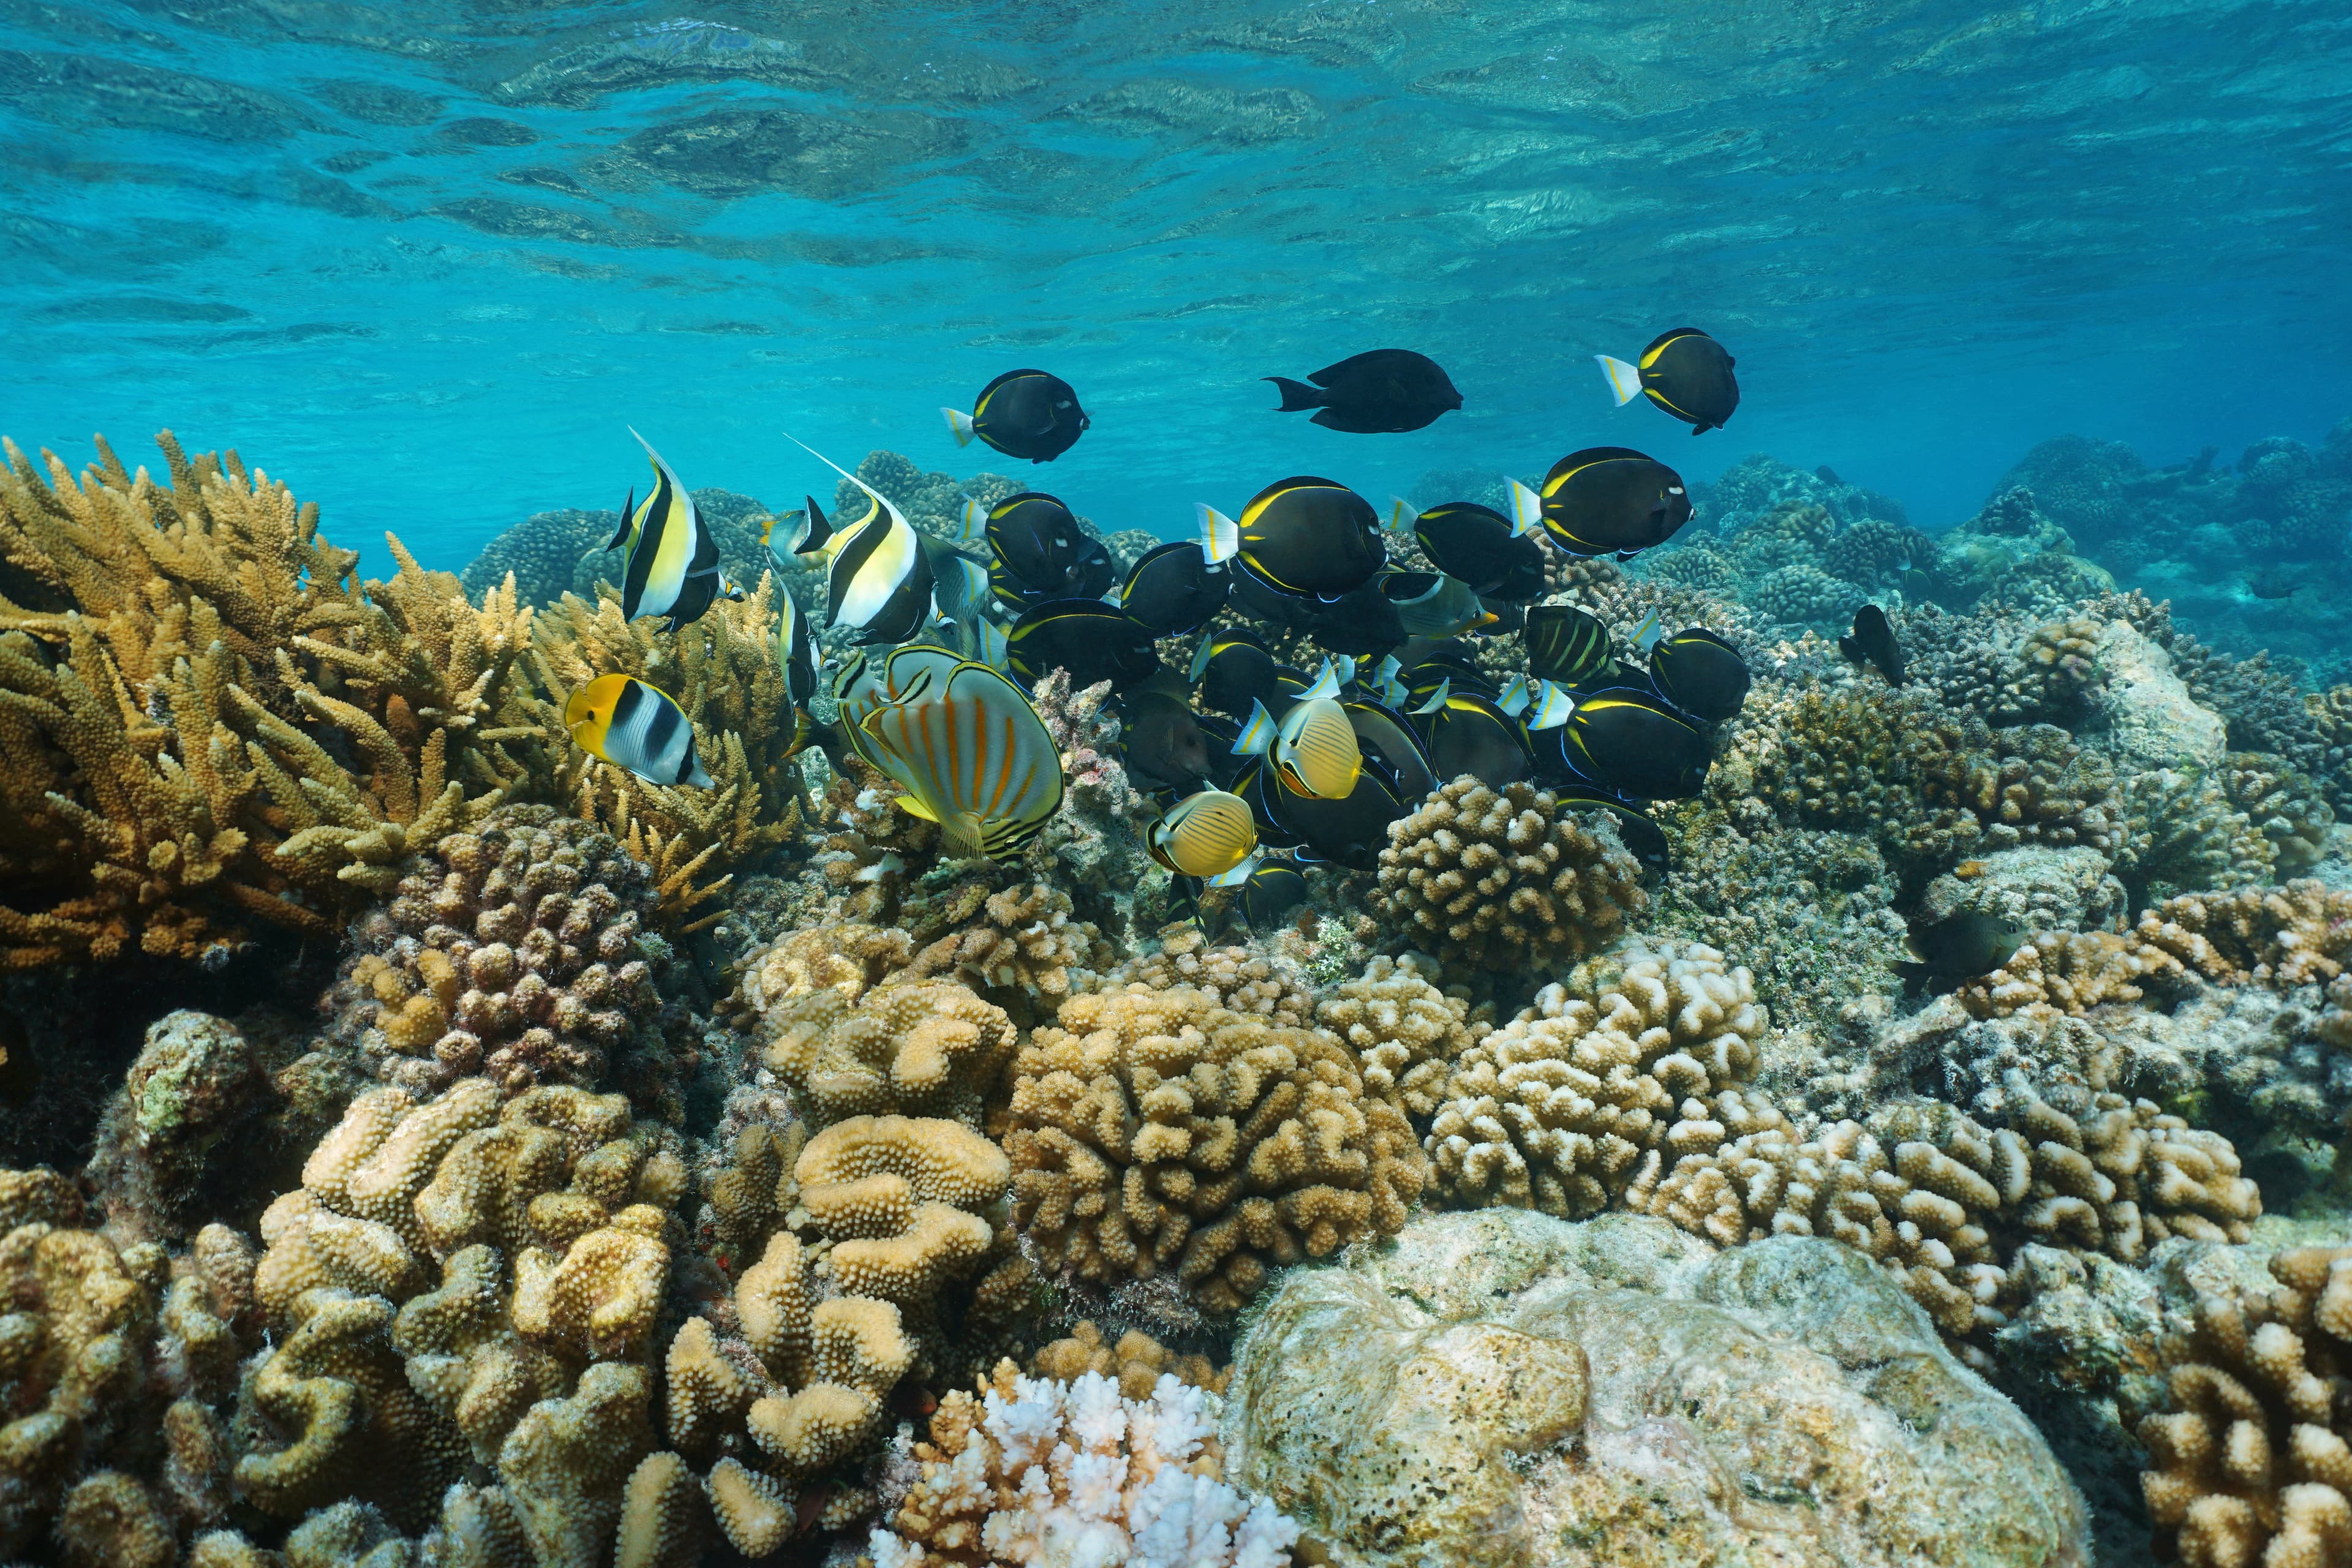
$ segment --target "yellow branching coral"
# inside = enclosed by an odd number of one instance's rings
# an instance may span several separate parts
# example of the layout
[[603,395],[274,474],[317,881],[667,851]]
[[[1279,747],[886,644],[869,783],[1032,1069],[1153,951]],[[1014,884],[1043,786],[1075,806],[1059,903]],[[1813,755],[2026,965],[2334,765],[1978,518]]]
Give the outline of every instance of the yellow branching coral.
[[1233,1011],[1196,987],[1135,984],[1075,996],[1061,1008],[1059,1027],[1040,1028],[1016,1056],[1006,1148],[1015,1173],[1015,1217],[1047,1265],[1091,1281],[1114,1282],[1172,1270],[1209,1310],[1234,1311],[1256,1293],[1269,1267],[1327,1255],[1347,1240],[1397,1230],[1425,1181],[1427,1163],[1401,1110],[1366,1090],[1351,1053],[1331,1032]]

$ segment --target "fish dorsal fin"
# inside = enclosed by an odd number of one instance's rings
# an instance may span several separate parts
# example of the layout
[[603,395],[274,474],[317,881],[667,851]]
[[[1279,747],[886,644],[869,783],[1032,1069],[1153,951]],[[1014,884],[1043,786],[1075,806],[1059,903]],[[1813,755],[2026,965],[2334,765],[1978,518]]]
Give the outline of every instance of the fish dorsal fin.
[[896,525],[913,527],[894,504],[864,480],[834,462],[788,433],[783,431],[784,437],[855,485],[874,502],[880,510]]
[[1512,536],[1518,537],[1528,535],[1540,525],[1542,513],[1542,500],[1537,492],[1515,478],[1507,481],[1509,514]]

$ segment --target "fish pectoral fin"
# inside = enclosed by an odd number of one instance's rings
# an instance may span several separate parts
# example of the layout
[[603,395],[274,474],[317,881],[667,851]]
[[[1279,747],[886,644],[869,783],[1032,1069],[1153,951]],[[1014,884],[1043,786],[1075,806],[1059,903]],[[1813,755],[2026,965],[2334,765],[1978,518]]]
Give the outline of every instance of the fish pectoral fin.
[[908,813],[924,820],[938,823],[941,820],[930,807],[917,797],[910,795],[901,795],[896,798],[896,805]]

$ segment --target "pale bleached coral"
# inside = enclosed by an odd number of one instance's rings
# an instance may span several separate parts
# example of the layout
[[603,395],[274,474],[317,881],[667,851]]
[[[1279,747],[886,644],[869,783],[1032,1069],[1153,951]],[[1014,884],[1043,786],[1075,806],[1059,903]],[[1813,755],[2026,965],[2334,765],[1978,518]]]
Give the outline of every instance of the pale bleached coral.
[[1340,1036],[1356,1053],[1368,1091],[1391,1100],[1414,1117],[1427,1117],[1436,1111],[1456,1063],[1474,1043],[1465,1002],[1449,995],[1423,977],[1411,956],[1399,960],[1380,956],[1359,976],[1341,984],[1317,1006],[1317,1023]]
[[1351,1053],[1332,1033],[1234,1011],[1197,988],[1132,984],[1066,1002],[1057,1026],[1038,1029],[1016,1057],[1006,1147],[1015,1171],[1015,1218],[1046,1268],[1099,1283],[1173,1271],[1208,1310],[1229,1313],[1255,1295],[1269,1268],[1327,1255],[1348,1239],[1395,1231],[1425,1181],[1426,1163],[1401,1110],[1366,1090]]
[[1393,947],[1428,952],[1449,967],[1517,973],[1538,964],[1568,963],[1612,939],[1644,904],[1640,868],[1598,816],[1562,808],[1551,795],[1517,783],[1497,791],[1466,774],[1444,785],[1390,829],[1391,847],[1382,850],[1371,905]]
[[1126,1397],[1116,1382],[1090,1371],[1069,1382],[1025,1376],[1007,1362],[974,1394],[950,1391],[930,1420],[929,1440],[914,1447],[921,1475],[886,1525],[874,1529],[866,1548],[876,1568],[940,1568],[1051,1562],[1122,1563],[1139,1568],[1282,1568],[1298,1537],[1297,1527],[1265,1500],[1224,1484],[1215,1436],[1219,1397],[1163,1374],[1145,1397]]

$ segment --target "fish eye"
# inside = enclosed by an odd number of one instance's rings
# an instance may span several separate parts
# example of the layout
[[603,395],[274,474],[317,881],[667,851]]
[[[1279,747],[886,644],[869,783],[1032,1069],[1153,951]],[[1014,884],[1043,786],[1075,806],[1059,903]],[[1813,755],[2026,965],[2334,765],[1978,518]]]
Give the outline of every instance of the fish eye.
[[1072,406],[1071,400],[1065,400],[1057,401],[1055,406],[1058,409],[1066,409]]
[[1668,494],[1680,496],[1685,493],[1683,487],[1677,486],[1668,488]]

